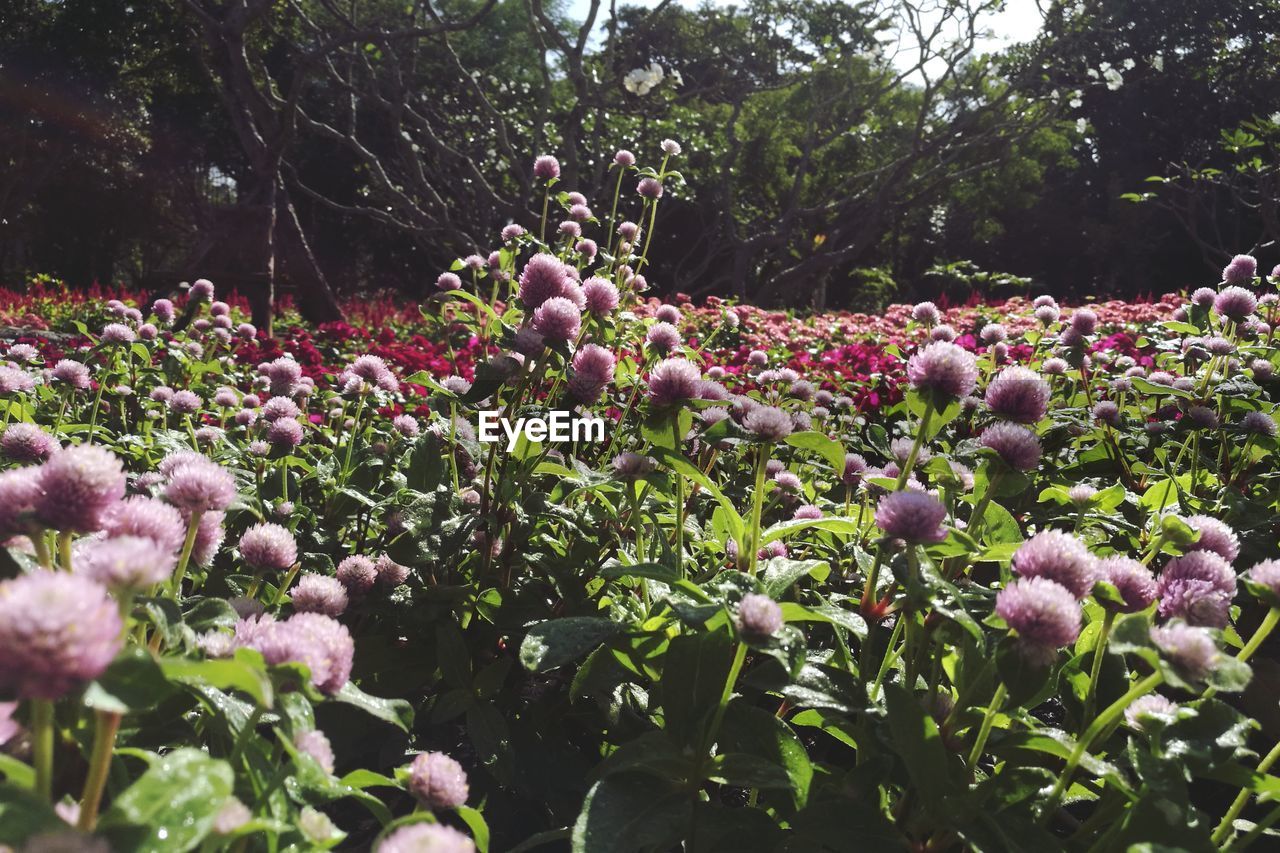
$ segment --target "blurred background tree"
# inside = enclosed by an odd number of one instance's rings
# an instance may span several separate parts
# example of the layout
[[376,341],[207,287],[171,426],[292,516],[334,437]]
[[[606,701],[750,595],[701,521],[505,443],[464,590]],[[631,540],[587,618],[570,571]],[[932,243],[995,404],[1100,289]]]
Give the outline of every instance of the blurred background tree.
[[41,271],[81,286],[95,281],[164,286],[202,274],[264,294],[263,313],[279,280],[316,320],[336,317],[334,291],[391,287],[419,297],[457,256],[489,249],[506,222],[536,223],[540,201],[530,173],[534,154],[555,153],[564,165],[563,183],[604,204],[613,152],[623,146],[652,161],[662,138],[678,139],[685,150],[659,216],[650,279],[658,293],[729,294],[771,305],[874,307],[892,299],[1016,292],[1026,279],[1062,295],[1156,293],[1213,276],[1225,253],[1252,249],[1275,261],[1275,120],[1280,84],[1280,0],[1086,0],[1046,4],[1040,36],[992,55],[984,30],[1000,0],[749,0],[733,5],[628,5],[600,0],[366,0],[10,0],[0,20],[0,279],[12,286]]

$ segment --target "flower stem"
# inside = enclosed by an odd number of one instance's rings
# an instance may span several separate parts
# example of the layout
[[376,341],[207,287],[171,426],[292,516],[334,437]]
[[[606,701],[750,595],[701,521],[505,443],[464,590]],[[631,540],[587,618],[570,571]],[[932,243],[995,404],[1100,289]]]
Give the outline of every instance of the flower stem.
[[95,736],[89,769],[80,805],[80,811],[77,823],[78,828],[84,831],[92,831],[95,826],[109,770],[116,739],[122,718],[121,713],[99,710],[96,715]]
[[1106,610],[1101,629],[1094,651],[1089,683],[1084,704],[1082,720],[1090,720],[1093,716],[1100,672],[1110,634],[1116,617],[1116,612],[1112,610]]
[[968,763],[971,770],[975,767],[982,755],[994,723],[995,716],[1007,697],[1007,686],[1002,682],[997,688],[989,705],[985,712],[977,737],[969,756]]
[[53,703],[46,699],[33,699],[31,709],[32,745],[36,778],[35,787],[36,793],[45,800],[51,800],[52,788],[54,724],[53,719]]
[[[1211,836],[1211,841],[1215,844],[1220,846],[1228,836],[1236,819],[1247,805],[1252,796],[1252,791],[1247,787],[1243,787],[1236,797]],[[1265,774],[1280,758],[1280,741],[1278,741],[1271,750],[1259,763],[1256,769],[1258,774]]]
[[[678,562],[681,577],[684,577],[684,551],[685,483],[683,474],[678,470],[673,472],[676,478],[676,506],[675,557]],[[672,430],[675,452],[679,454],[682,441],[680,433],[680,423],[679,414],[675,413],[672,418]]]
[[914,467],[925,439],[927,430],[934,412],[934,405],[932,399],[928,399],[926,403],[914,441],[908,456],[903,465],[896,482],[895,491],[903,490]]
[[[749,540],[747,544],[747,556],[748,574],[754,576],[757,570],[761,520],[762,514],[767,464],[770,453],[769,445],[761,443],[758,448],[755,475],[755,485],[752,498],[753,502],[752,506],[751,527]],[[739,566],[743,555],[739,554]]]
[[1249,640],[1237,656],[1239,660],[1246,661],[1253,655],[1275,628],[1280,619],[1280,609],[1272,607],[1268,612]]
[[203,512],[198,510],[192,512],[183,546],[176,569],[170,584],[170,589],[175,600],[181,596],[181,588],[193,550]]

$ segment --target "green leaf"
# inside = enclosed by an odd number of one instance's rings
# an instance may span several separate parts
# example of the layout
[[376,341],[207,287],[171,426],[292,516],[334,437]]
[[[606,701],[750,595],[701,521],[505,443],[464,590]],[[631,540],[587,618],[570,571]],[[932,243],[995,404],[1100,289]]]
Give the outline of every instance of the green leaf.
[[844,469],[846,451],[841,443],[815,431],[804,431],[789,435],[785,440],[788,445],[796,448],[810,451],[819,454],[839,475]]
[[936,817],[945,814],[947,799],[955,789],[949,759],[949,753],[943,743],[936,725],[910,691],[897,684],[891,683],[883,686],[888,714],[887,718],[891,740],[899,757],[903,762],[925,808]]
[[806,576],[811,576],[820,582],[830,574],[830,567],[826,560],[808,560],[800,561],[779,557],[769,559],[764,563],[762,577],[765,593],[775,600],[781,598],[797,581]]
[[477,850],[481,853],[489,853],[490,833],[488,825],[483,815],[475,809],[464,805],[455,809],[455,812],[471,831]]
[[747,788],[774,789],[790,789],[791,779],[785,769],[766,759],[751,754],[734,752],[715,755],[706,777],[713,782]]
[[647,562],[627,565],[613,559],[600,569],[600,576],[607,579],[617,579],[626,577],[651,579],[672,585],[682,579],[679,571],[674,567],[659,563]]
[[210,833],[216,816],[232,793],[233,775],[231,768],[225,761],[212,758],[200,749],[181,748],[164,756],[115,799],[100,823],[101,832],[111,840],[114,849],[151,853],[188,851],[198,845]]
[[664,659],[663,670],[659,686],[666,730],[678,744],[694,747],[700,743],[701,719],[719,703],[734,654],[734,643],[725,630],[718,630],[699,634],[683,634],[671,639]]
[[743,700],[735,700],[728,706],[718,739],[718,748],[721,753],[738,753],[756,756],[784,770],[788,779],[794,805],[797,809],[803,808],[807,800],[814,772],[812,763],[802,742],[790,726],[773,714],[752,706]]
[[332,698],[333,700],[359,709],[404,731],[408,731],[412,725],[415,716],[413,706],[403,699],[389,699],[370,696],[349,680]]
[[651,452],[653,456],[669,468],[681,474],[698,485],[709,494],[724,508],[731,535],[737,541],[742,542],[745,529],[745,523],[735,506],[705,474],[681,455],[663,447],[654,447]]
[[19,846],[33,834],[66,828],[66,823],[55,813],[46,800],[29,790],[7,782],[0,784],[0,843]]
[[237,650],[232,659],[215,659],[200,661],[181,658],[164,658],[159,661],[160,668],[166,678],[179,683],[211,686],[223,690],[235,689],[248,694],[263,708],[273,707],[274,692],[260,654],[252,650],[243,648]]
[[691,799],[685,790],[662,783],[647,775],[613,774],[595,783],[588,792],[574,827],[571,839],[573,853],[626,853],[647,849],[667,849],[687,831]]
[[530,671],[539,672],[550,670],[571,662],[583,656],[620,631],[622,626],[606,618],[585,616],[553,619],[543,622],[533,627],[522,641],[519,654],[521,663]]
[[100,677],[89,685],[84,696],[84,704],[92,708],[122,714],[151,709],[167,697],[173,690],[164,673],[150,653],[145,648],[133,647],[120,654]]
[[797,533],[812,529],[822,530],[844,534],[855,535],[861,532],[862,528],[854,519],[832,517],[815,519],[795,519],[777,523],[762,531],[761,538],[761,544],[767,544],[776,540],[789,538]]

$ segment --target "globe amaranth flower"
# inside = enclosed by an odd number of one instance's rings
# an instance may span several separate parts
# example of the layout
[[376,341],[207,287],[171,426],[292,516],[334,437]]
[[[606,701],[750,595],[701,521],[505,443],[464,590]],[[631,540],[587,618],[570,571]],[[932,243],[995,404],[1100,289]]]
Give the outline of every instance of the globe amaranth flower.
[[236,497],[236,482],[231,472],[205,457],[195,456],[172,469],[169,482],[164,491],[164,497],[172,504],[187,513],[225,510]]
[[675,306],[664,304],[659,307],[655,312],[654,316],[657,321],[675,325],[681,322],[682,318],[680,310]]
[[590,404],[597,402],[606,387],[613,382],[616,363],[616,358],[609,350],[594,344],[587,344],[577,351],[572,359],[573,372],[568,382],[568,389],[581,403]]
[[1253,293],[1243,287],[1235,286],[1224,287],[1216,297],[1214,303],[1214,311],[1220,315],[1232,320],[1239,321],[1253,314],[1257,307],[1257,300]]
[[917,322],[931,326],[935,325],[941,321],[941,313],[935,303],[928,301],[917,303],[912,309],[912,319]]
[[22,698],[54,700],[102,674],[122,646],[123,628],[118,605],[101,585],[85,575],[40,570],[0,582],[0,692],[15,693]]
[[780,408],[765,406],[756,406],[743,417],[743,428],[754,436],[757,440],[769,443],[775,443],[781,441],[791,434],[793,426],[791,416]]
[[191,559],[194,564],[201,566],[208,566],[217,554],[225,536],[224,513],[220,511],[210,511],[201,515],[192,551]]
[[1037,534],[1022,544],[1013,555],[1011,566],[1014,573],[1023,578],[1043,577],[1053,581],[1071,592],[1079,600],[1089,595],[1098,576],[1098,562],[1082,542],[1073,535],[1055,530],[1047,530]]
[[846,486],[855,486],[867,472],[868,464],[864,457],[856,453],[846,453],[841,479]]
[[770,637],[777,633],[783,626],[783,614],[779,605],[769,596],[756,593],[749,593],[743,597],[738,608],[736,622],[739,632],[745,636],[754,639],[762,639]]
[[1033,313],[1034,318],[1045,326],[1049,326],[1058,321],[1060,317],[1060,309],[1055,305],[1045,305],[1036,308]]
[[556,296],[548,299],[533,311],[532,327],[550,341],[569,341],[576,338],[581,328],[581,310],[570,300],[562,296]]
[[1006,341],[1008,336],[1007,330],[1002,324],[993,322],[984,325],[979,334],[980,339],[985,343],[992,345]]
[[1085,308],[1079,308],[1074,311],[1070,320],[1070,329],[1081,336],[1085,336],[1092,335],[1096,330],[1098,319],[1097,315],[1093,310]]
[[101,333],[101,343],[108,345],[127,345],[133,343],[136,338],[135,332],[126,325],[119,323],[110,323],[105,326]]
[[1241,420],[1240,425],[1243,432],[1266,437],[1274,437],[1277,433],[1277,426],[1275,420],[1263,412],[1248,412]]
[[244,562],[256,572],[281,572],[290,569],[297,561],[297,547],[294,535],[287,529],[275,523],[261,523],[250,527],[242,536],[239,542],[239,551]]
[[772,478],[778,489],[785,493],[795,494],[800,492],[803,487],[803,483],[797,475],[790,471],[782,470],[775,474]]
[[1035,433],[1025,427],[1011,423],[1001,422],[988,427],[984,430],[979,439],[981,445],[992,450],[1006,465],[1015,470],[1026,472],[1035,469],[1041,458],[1042,450],[1040,442]]
[[412,415],[402,414],[393,418],[392,423],[392,427],[397,433],[406,438],[413,438],[419,435],[420,431],[420,426],[417,420]]
[[880,500],[875,516],[875,523],[887,536],[903,540],[908,543],[919,544],[942,542],[948,534],[942,525],[947,515],[946,507],[936,498],[926,493],[909,490],[889,493]]
[[1146,609],[1156,598],[1158,589],[1154,575],[1148,568],[1136,560],[1120,555],[1114,555],[1099,561],[1097,568],[1098,579],[1110,583],[1118,590],[1123,603],[1119,605],[1103,602],[1103,606],[1115,609],[1124,613],[1134,613]]
[[270,423],[265,434],[266,440],[271,446],[285,451],[289,451],[301,444],[304,436],[304,429],[298,421],[293,419],[280,419]]
[[678,330],[672,325],[666,322],[656,322],[648,331],[646,335],[646,345],[660,353],[670,353],[680,346],[682,338]]
[[232,835],[252,820],[252,811],[241,801],[232,795],[223,804],[215,816],[212,828],[213,833],[223,836]]
[[1226,283],[1234,285],[1251,283],[1257,273],[1257,260],[1251,256],[1246,254],[1240,254],[1233,257],[1231,261],[1223,268],[1222,279]]
[[582,285],[582,292],[585,299],[585,308],[591,314],[600,317],[605,316],[617,308],[619,301],[619,294],[617,288],[609,280],[596,276],[587,279]]
[[35,382],[32,376],[24,370],[6,366],[0,366],[0,394],[19,393],[26,393],[34,390]]
[[1153,717],[1171,720],[1176,713],[1179,706],[1161,694],[1153,693],[1137,698],[1125,710],[1124,714],[1126,723],[1130,728],[1140,731],[1146,730],[1149,726],[1144,723],[1144,719]]
[[657,364],[648,375],[648,397],[651,403],[660,406],[672,406],[695,398],[699,395],[701,376],[698,367],[688,360],[680,358],[668,358]]
[[985,401],[989,409],[998,416],[1018,423],[1031,424],[1039,421],[1046,415],[1050,393],[1049,385],[1036,372],[1020,366],[1004,368],[989,384],[985,394]]
[[336,578],[309,573],[300,576],[289,593],[291,602],[295,611],[320,613],[332,617],[340,616],[348,608],[349,598],[346,587]]
[[976,386],[978,375],[976,360],[971,353],[954,344],[938,341],[929,344],[912,355],[907,364],[907,378],[913,388],[957,399],[969,395]]
[[266,662],[272,666],[293,661],[308,666],[311,683],[328,696],[337,693],[349,680],[354,652],[354,643],[347,628],[330,617],[317,613],[296,613],[284,622],[258,620],[256,625],[246,631],[242,645],[247,645],[261,652]]
[[526,264],[519,278],[518,296],[526,311],[534,311],[550,298],[563,296],[570,278],[564,263],[551,254],[540,253],[532,256]]
[[439,824],[420,822],[401,826],[390,833],[374,846],[375,853],[475,853],[476,848],[474,842],[466,835],[451,827]]
[[108,511],[125,495],[126,479],[121,461],[111,452],[95,445],[80,445],[61,450],[39,468],[40,493],[35,502],[35,516],[43,525],[65,532],[89,533],[103,528]]
[[40,462],[47,460],[59,447],[58,441],[34,424],[24,422],[12,423],[0,438],[0,451],[8,458],[21,463]]
[[320,730],[310,730],[296,733],[293,739],[294,745],[298,752],[306,755],[315,760],[326,773],[330,774],[334,772],[335,762],[332,747],[328,738]]
[[1058,376],[1065,375],[1069,368],[1069,365],[1063,358],[1048,358],[1041,366],[1042,372],[1046,375]]
[[1068,498],[1072,505],[1080,509],[1086,508],[1092,504],[1098,492],[1096,488],[1087,484],[1077,484],[1068,491]]
[[560,165],[558,161],[554,156],[548,155],[541,155],[535,158],[533,169],[534,177],[543,180],[550,180],[560,177]]
[[1211,551],[1192,551],[1170,561],[1161,573],[1158,582],[1159,605],[1157,614],[1164,619],[1180,618],[1193,625],[1222,628],[1227,624],[1230,603],[1236,594],[1237,584],[1235,572],[1221,556]]
[[624,479],[632,479],[645,476],[655,470],[656,462],[651,458],[630,451],[626,451],[614,457],[611,464],[616,474]]
[[273,396],[261,407],[260,416],[270,422],[285,418],[295,418],[299,416],[301,411],[297,405],[290,397],[282,396]]
[[1081,618],[1081,609],[1076,597],[1071,591],[1047,577],[1025,577],[1014,580],[997,594],[995,611],[1016,634],[1019,652],[1029,661],[1042,666],[1052,662],[1061,648],[1074,642],[1079,635]]
[[353,555],[346,558],[339,563],[336,572],[337,579],[353,594],[360,595],[368,592],[373,587],[377,580],[377,571],[374,562],[369,558],[362,555]]
[[1240,550],[1239,539],[1235,531],[1227,524],[1210,516],[1202,515],[1193,515],[1185,519],[1188,525],[1199,533],[1197,540],[1184,548],[1188,551],[1207,551],[1215,553],[1229,563],[1235,562]]
[[467,776],[461,765],[454,759],[440,752],[428,752],[417,755],[409,767],[408,789],[417,800],[429,809],[451,809],[465,805],[469,792]]
[[1211,673],[1221,655],[1208,628],[1190,625],[1181,621],[1175,621],[1165,625],[1152,627],[1150,631],[1151,640],[1182,677],[1190,681],[1201,681]]
[[1092,413],[1095,419],[1101,423],[1109,425],[1114,427],[1120,425],[1121,415],[1118,405],[1114,402],[1109,400],[1101,400],[1096,403],[1092,409]]
[[76,549],[73,561],[73,570],[111,589],[141,590],[169,580],[176,566],[177,558],[175,553],[148,537],[127,535],[103,539],[86,540]]
[[803,519],[812,520],[821,519],[824,515],[821,509],[815,505],[807,504],[797,508],[793,514],[793,519],[799,520]]
[[636,191],[642,197],[651,200],[656,200],[661,198],[664,193],[664,188],[662,183],[656,179],[651,177],[642,178],[638,183]]
[[383,359],[377,355],[365,354],[356,358],[349,367],[340,377],[345,393],[361,393],[367,390],[377,389],[388,392],[395,392],[399,387],[398,381]]
[[[378,583],[384,587],[393,588],[405,582],[409,576],[411,571],[409,567],[396,563],[387,553],[379,556],[375,563],[375,567],[377,574]],[[476,499],[480,498],[477,492]]]

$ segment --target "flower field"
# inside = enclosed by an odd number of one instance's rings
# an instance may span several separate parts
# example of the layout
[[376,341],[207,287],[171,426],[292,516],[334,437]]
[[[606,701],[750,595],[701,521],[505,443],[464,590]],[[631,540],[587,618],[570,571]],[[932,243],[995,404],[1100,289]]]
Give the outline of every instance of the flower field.
[[[1273,629],[1280,619],[1274,402],[1276,279],[1240,255],[1211,286],[1149,302],[1061,306],[1048,296],[989,304],[893,306],[881,315],[784,313],[724,302],[649,299],[643,272],[674,146],[658,168],[639,172],[638,194],[597,215],[581,195],[559,191],[555,160],[538,160],[547,203],[540,234],[509,225],[489,255],[463,258],[421,305],[376,298],[347,305],[348,322],[307,328],[286,309],[273,340],[246,323],[247,304],[201,279],[172,301],[119,291],[70,294],[49,283],[1,293],[0,535],[0,844],[18,850],[730,851],[1268,849],[1280,817]],[[605,441],[478,441],[480,411],[531,419],[555,409],[606,420]],[[633,156],[619,152],[617,175],[635,171]]]

